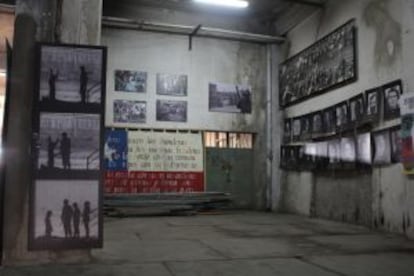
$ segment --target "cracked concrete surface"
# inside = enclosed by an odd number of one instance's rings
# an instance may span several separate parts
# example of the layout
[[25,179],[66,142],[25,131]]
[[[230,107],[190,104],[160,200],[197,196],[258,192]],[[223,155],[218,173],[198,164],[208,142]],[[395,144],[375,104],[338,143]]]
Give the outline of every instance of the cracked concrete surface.
[[0,268],[0,275],[9,276],[72,275],[103,276],[118,275],[171,275],[175,276],[196,275],[261,275],[311,275],[414,275],[414,241],[410,241],[401,236],[373,232],[364,227],[296,216],[254,212],[232,212],[219,215],[202,215],[183,217],[156,217],[117,219],[105,219],[105,249],[93,251],[93,262],[89,264],[60,265],[56,264],[33,266]]

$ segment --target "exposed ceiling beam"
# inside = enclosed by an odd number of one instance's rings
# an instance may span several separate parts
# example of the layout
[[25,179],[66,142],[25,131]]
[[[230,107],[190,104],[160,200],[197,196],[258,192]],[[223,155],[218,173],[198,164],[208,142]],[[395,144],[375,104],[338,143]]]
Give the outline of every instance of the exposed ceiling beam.
[[285,1],[299,4],[304,5],[310,6],[318,8],[323,8],[324,6],[324,4],[320,2],[316,2],[308,0],[283,0]]

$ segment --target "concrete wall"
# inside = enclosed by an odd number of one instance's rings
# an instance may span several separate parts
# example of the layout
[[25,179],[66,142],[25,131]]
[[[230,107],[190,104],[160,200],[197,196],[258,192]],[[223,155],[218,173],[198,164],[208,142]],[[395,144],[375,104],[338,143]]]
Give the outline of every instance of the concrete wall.
[[[263,45],[203,38],[195,38],[193,42],[193,51],[188,50],[188,37],[184,36],[162,34],[105,28],[102,32],[102,44],[108,46],[106,126],[111,127],[182,129],[234,131],[252,132],[257,134],[254,147],[255,155],[255,182],[251,184],[255,186],[257,206],[263,207],[266,193],[266,108],[267,48]],[[209,112],[208,105],[208,82],[218,82],[250,85],[252,92],[252,114],[223,113]],[[125,99],[147,101],[147,116],[146,123],[128,124],[114,123],[113,118],[113,103],[114,99]],[[116,69],[142,71],[147,72],[147,93],[127,93],[114,91],[114,73]],[[177,97],[156,95],[156,73],[183,74],[188,75],[188,97]],[[188,102],[187,122],[166,122],[156,121],[156,99],[180,100]]]
[[[351,18],[355,18],[358,30],[358,40],[357,44],[359,77],[357,82],[327,93],[286,109],[285,116],[292,117],[304,114],[327,107],[358,94],[367,89],[384,84],[392,80],[402,78],[404,93],[411,92],[414,88],[414,58],[412,52],[414,44],[414,2],[407,0],[352,0],[350,1],[328,1],[325,9],[317,12],[288,34],[289,43],[287,49],[285,58],[299,52]],[[378,227],[388,231],[405,233],[412,238],[414,237],[414,202],[414,182],[402,174],[401,165],[397,164],[379,168],[374,168],[372,172],[365,175],[343,177],[329,176],[321,177],[304,173],[301,178],[294,175],[298,173],[288,173],[288,177],[283,178],[285,210],[304,214],[302,201],[308,202],[310,197],[314,199],[315,215],[322,217],[337,219]],[[380,129],[400,124],[400,119],[380,123],[374,129]],[[312,195],[309,195],[309,185],[314,185]],[[285,200],[300,195],[301,200]]]

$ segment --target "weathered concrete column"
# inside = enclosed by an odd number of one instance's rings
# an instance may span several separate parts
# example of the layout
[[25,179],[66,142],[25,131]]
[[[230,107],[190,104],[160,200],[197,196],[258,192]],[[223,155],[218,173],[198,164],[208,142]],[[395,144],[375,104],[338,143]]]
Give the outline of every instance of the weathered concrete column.
[[99,44],[100,39],[102,0],[16,0],[16,16],[12,67],[11,72],[11,88],[9,102],[8,125],[8,132],[6,140],[6,172],[4,218],[4,265],[10,265],[32,263],[61,262],[85,262],[91,259],[89,250],[78,250],[54,252],[50,251],[28,251],[29,192],[32,181],[31,175],[32,163],[31,158],[32,122],[32,111],[33,93],[36,89],[36,42],[62,42],[74,44]]

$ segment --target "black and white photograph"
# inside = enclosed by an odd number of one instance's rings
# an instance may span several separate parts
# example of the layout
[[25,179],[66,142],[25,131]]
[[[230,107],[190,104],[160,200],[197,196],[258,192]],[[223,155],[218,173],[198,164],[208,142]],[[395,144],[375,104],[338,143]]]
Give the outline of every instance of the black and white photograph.
[[401,80],[397,80],[387,84],[383,86],[384,108],[384,119],[387,120],[397,118],[400,116],[400,111],[399,100],[402,93],[402,84]]
[[37,169],[40,177],[61,179],[74,172],[85,172],[98,171],[100,167],[100,115],[90,114],[54,113],[40,113],[40,124],[39,139],[36,154],[38,157]]
[[284,125],[283,142],[286,143],[290,143],[291,141],[291,128],[292,120],[290,119],[285,119],[284,121]]
[[325,169],[328,163],[328,142],[326,141],[322,141],[324,142],[317,142],[316,145],[316,154],[317,158],[316,159],[317,165],[317,169]]
[[313,137],[317,137],[323,134],[324,133],[323,120],[323,113],[321,112],[315,112],[311,114],[312,126],[312,135]]
[[129,92],[142,93],[146,92],[147,86],[147,72],[134,71],[126,70],[115,70],[114,75],[114,85],[115,91],[124,92]]
[[329,167],[334,168],[338,167],[341,162],[341,140],[339,139],[332,139],[327,142],[328,144],[328,159]]
[[357,126],[361,123],[364,118],[365,112],[365,107],[364,94],[362,93],[354,97],[349,100],[350,112],[350,123],[355,126]]
[[252,111],[252,99],[251,90],[249,86],[243,85],[220,83],[209,83],[209,111],[216,112],[239,113],[243,113],[250,114]]
[[352,137],[344,137],[342,138],[341,139],[341,154],[340,152],[341,157],[341,161],[345,162],[346,163],[355,163],[356,161],[356,154],[355,139]]
[[316,168],[318,159],[317,156],[317,147],[316,143],[307,143],[304,145],[305,155],[305,160],[306,160],[305,164],[302,165],[303,168],[307,170],[312,170]]
[[102,246],[102,238],[99,229],[100,218],[99,197],[99,181],[74,180],[39,180],[35,182],[34,201],[34,210],[32,211],[31,236],[31,249],[35,250],[52,249],[63,249],[94,248]]
[[179,96],[187,96],[187,85],[188,87],[187,80],[187,75],[182,75],[168,74],[158,73],[156,76],[156,92],[158,95]]
[[371,133],[367,132],[369,133],[366,133],[358,134],[356,138],[357,140],[357,160],[358,164],[365,166],[371,166],[372,162],[372,156],[371,137]]
[[156,121],[177,122],[187,122],[187,101],[182,101],[162,100],[157,100],[156,105]]
[[382,94],[382,90],[380,87],[372,89],[366,91],[365,93],[366,103],[366,111],[365,116],[366,120],[373,121],[377,121],[379,118],[380,110],[381,106],[380,106]]
[[55,106],[61,104],[66,107],[69,104],[76,104],[81,106],[101,103],[104,85],[104,77],[106,62],[106,50],[101,47],[69,46],[63,46],[41,45],[40,75],[39,90],[39,95],[41,104]]
[[146,102],[142,101],[126,100],[114,100],[113,105],[113,119],[114,123],[145,123],[147,115]]
[[311,123],[312,117],[309,115],[305,115],[301,117],[301,134],[300,136],[301,140],[306,140],[311,138],[312,132],[312,127]]
[[340,131],[343,130],[344,130],[349,127],[349,108],[348,103],[349,102],[345,101],[341,103],[336,105],[335,108],[336,125],[336,129]]
[[355,20],[351,20],[346,23],[298,54],[281,63],[279,67],[279,81],[280,105],[284,107],[306,99],[354,81],[357,79],[356,60],[356,43]]
[[336,128],[336,111],[334,107],[329,107],[331,108],[324,109],[322,113],[323,113],[323,132],[326,134],[330,135],[335,134]]
[[391,163],[391,152],[390,135],[389,130],[386,130],[382,131],[376,132],[372,134],[373,138],[374,145],[373,158],[373,164],[376,165],[387,165]]
[[394,163],[400,163],[401,161],[401,151],[402,147],[401,134],[401,128],[399,127],[395,127],[391,129],[390,128],[390,133],[391,153],[391,162]]
[[287,148],[287,159],[286,163],[287,169],[291,170],[298,169],[298,160],[299,146],[290,146],[288,147]]
[[301,118],[299,117],[292,119],[292,140],[294,141],[298,141],[300,140],[301,132]]
[[288,147],[286,146],[281,146],[280,149],[280,168],[283,169],[287,169],[287,161]]

